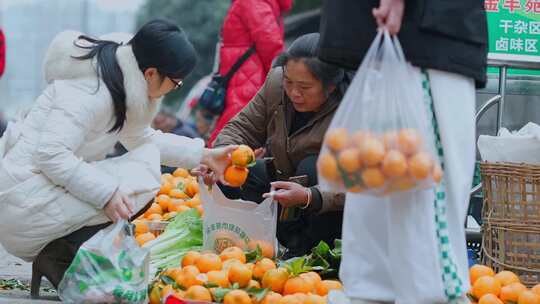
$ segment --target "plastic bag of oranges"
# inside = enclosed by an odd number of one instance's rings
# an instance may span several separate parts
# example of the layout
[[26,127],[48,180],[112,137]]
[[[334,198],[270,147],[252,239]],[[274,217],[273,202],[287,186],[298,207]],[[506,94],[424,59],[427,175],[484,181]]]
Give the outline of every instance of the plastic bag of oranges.
[[435,152],[433,130],[428,117],[429,112],[424,100],[422,81],[411,72],[414,68],[406,62],[397,38],[391,38],[387,31],[380,30],[377,35],[341,103],[325,136],[324,143],[317,164],[320,184],[323,189],[330,191],[364,193],[381,196],[397,192],[433,187],[442,177],[442,171]]
[[214,184],[209,192],[200,179],[200,189],[201,198],[204,202],[205,214],[203,221],[203,247],[218,253],[229,247],[235,246],[245,250],[249,250],[256,249],[258,245],[264,253],[272,253],[266,255],[273,256],[277,248],[276,234],[277,224],[277,203],[273,202],[272,198],[268,198],[259,204],[249,201],[228,199],[222,192],[217,185]]

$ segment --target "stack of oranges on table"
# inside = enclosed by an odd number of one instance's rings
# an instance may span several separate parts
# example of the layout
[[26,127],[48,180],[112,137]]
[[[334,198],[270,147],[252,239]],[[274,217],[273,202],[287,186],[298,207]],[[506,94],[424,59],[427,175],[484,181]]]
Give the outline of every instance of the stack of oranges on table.
[[241,145],[231,153],[230,159],[231,163],[226,169],[224,174],[224,178],[227,183],[232,187],[238,187],[242,186],[245,182],[247,178],[249,171],[248,167],[255,165],[256,158],[253,150],[249,147],[245,145]]
[[160,231],[151,229],[159,223],[163,226],[176,215],[193,208],[197,209],[201,216],[205,213],[202,204],[199,193],[199,185],[195,177],[190,175],[189,171],[183,168],[178,168],[171,174],[163,174],[161,177],[161,187],[154,201],[144,214],[132,222],[135,226],[135,235],[137,242],[141,245],[156,238]]
[[323,153],[319,157],[317,165],[319,174],[326,180],[328,184],[341,190],[346,190],[350,192],[359,192],[370,191],[376,194],[380,195],[409,190],[426,183],[431,184],[440,182],[443,172],[433,153],[427,151],[425,143],[420,132],[414,129],[405,129],[390,131],[377,135],[369,131],[359,130],[351,134],[345,128],[336,128],[328,131],[325,137]]
[[171,295],[177,298],[190,301],[221,302],[225,304],[321,304],[326,303],[326,296],[331,289],[342,289],[341,283],[334,280],[324,280],[315,272],[306,272],[294,275],[286,268],[277,266],[273,260],[267,257],[260,256],[252,262],[248,261],[245,252],[238,247],[230,247],[219,253],[190,251],[182,258],[180,267],[164,270],[153,283],[149,291],[149,299],[151,304],[161,303]]
[[495,273],[493,269],[484,265],[477,264],[471,267],[469,271],[471,285],[472,287],[468,295],[474,303],[481,304],[540,304],[540,284],[529,289],[521,283],[519,277],[514,273],[510,271],[502,271]]

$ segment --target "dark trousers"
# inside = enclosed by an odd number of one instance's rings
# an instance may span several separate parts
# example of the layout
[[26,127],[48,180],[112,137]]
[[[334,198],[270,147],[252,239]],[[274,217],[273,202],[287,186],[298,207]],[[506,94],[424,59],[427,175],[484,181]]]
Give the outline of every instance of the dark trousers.
[[[343,211],[337,212],[330,212],[320,215],[301,212],[299,218],[291,221],[278,221],[277,232],[277,237],[279,241],[283,246],[287,247],[288,251],[285,258],[303,255],[307,253],[322,240],[333,246],[333,240],[341,238]],[[245,184],[240,188],[233,188],[221,185],[220,188],[228,199],[240,199],[252,201],[258,203],[263,202],[262,194],[270,191],[270,184],[273,180],[269,176],[265,162],[258,159],[256,165],[250,168],[249,174]],[[296,169],[295,176],[307,175],[307,186],[313,186],[318,184],[316,165],[317,155],[307,157],[300,162]]]

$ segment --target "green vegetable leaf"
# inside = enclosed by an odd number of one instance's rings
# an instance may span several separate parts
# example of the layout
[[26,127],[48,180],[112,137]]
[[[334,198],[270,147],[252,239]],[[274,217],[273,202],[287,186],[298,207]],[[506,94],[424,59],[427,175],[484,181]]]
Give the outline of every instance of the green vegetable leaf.
[[262,250],[260,246],[258,244],[257,246],[254,250],[250,251],[245,254],[246,256],[247,263],[254,263],[262,259],[263,258],[262,254]]
[[219,302],[223,302],[223,300],[226,294],[233,290],[233,288],[216,288],[213,293],[213,295],[216,301]]
[[252,287],[245,290],[248,294],[254,297],[257,301],[258,302],[262,301],[266,295],[267,295],[270,290],[269,288],[256,288]]
[[175,280],[169,276],[165,275],[163,275],[160,277],[162,282],[167,285],[171,285],[176,284]]
[[207,283],[203,284],[203,286],[209,289],[210,288],[216,288],[221,287],[217,284],[212,282],[205,282]]

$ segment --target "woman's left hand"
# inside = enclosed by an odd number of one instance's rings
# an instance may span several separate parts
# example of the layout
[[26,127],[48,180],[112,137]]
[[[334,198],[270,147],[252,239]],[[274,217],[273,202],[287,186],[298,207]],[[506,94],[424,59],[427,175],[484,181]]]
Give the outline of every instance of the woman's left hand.
[[308,198],[308,189],[304,187],[297,183],[291,182],[278,181],[271,183],[272,187],[275,189],[274,193],[267,193],[263,194],[263,197],[267,198],[272,196],[277,201],[284,207],[305,206],[307,202]]
[[222,183],[226,185],[228,184],[224,179],[224,173],[226,169],[230,163],[230,154],[239,146],[235,145],[229,145],[229,146],[211,149],[204,149],[202,159],[200,163],[206,166],[215,173],[217,177]]

